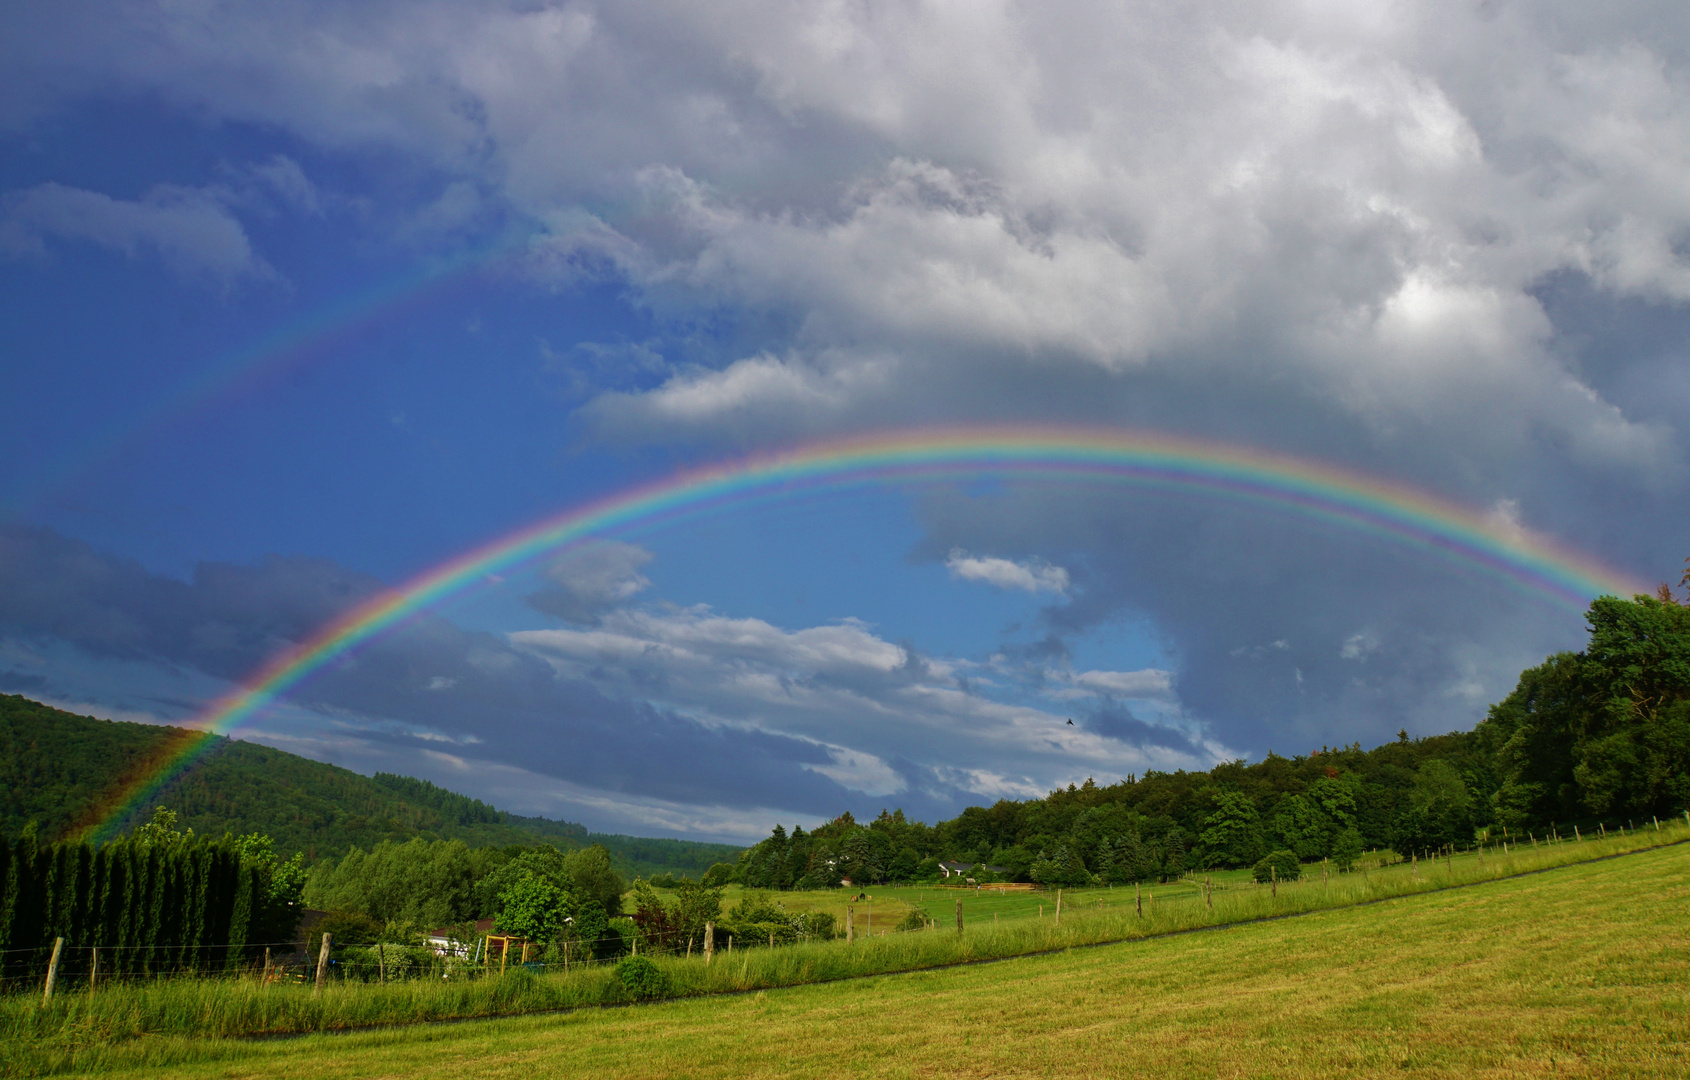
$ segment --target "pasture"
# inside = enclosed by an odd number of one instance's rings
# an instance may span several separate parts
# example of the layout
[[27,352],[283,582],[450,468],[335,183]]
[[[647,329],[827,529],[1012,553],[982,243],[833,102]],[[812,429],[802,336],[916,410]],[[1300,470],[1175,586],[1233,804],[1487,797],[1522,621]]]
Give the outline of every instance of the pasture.
[[[1216,894],[1215,931],[1168,936],[1166,931],[1204,924],[1201,899],[1161,900],[1134,940],[1095,948],[1072,947],[1128,935],[1137,915],[1077,904],[1060,929],[1035,914],[975,921],[971,930],[879,935],[872,941],[745,951],[732,962],[666,961],[679,993],[702,996],[652,1005],[256,1042],[227,1037],[237,1031],[369,1022],[383,1014],[351,1006],[408,997],[412,1009],[437,987],[335,987],[311,1013],[302,993],[231,984],[182,988],[183,999],[132,1032],[112,1020],[170,986],[114,989],[105,1014],[67,1002],[57,1015],[8,1001],[7,1064],[11,1072],[63,1071],[183,1076],[501,1076],[536,1071],[603,1076],[888,1075],[1313,1075],[1421,1072],[1427,1075],[1664,1075],[1686,1066],[1686,901],[1690,899],[1690,846],[1660,847],[1598,862],[1572,860],[1645,840],[1639,836],[1539,850],[1535,862],[1562,868],[1456,890],[1437,887],[1477,876],[1477,863],[1384,871],[1270,891],[1240,886]],[[576,1002],[614,1000],[606,971],[559,977],[526,975],[458,988],[447,1015],[533,1010]],[[1040,946],[1063,952],[923,972],[935,963],[1027,953]],[[268,1013],[216,1007],[207,994],[270,1004]],[[1240,924],[1234,920],[1275,907],[1302,917]],[[1482,878],[1530,868],[1523,852],[1511,867],[1492,857]],[[973,903],[1024,902],[1024,898],[975,896]],[[875,905],[904,902],[882,890]]]

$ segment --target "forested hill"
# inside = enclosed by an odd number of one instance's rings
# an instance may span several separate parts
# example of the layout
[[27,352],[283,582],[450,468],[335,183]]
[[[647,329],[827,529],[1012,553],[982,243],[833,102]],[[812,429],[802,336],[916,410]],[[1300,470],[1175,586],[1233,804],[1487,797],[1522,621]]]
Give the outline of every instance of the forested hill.
[[[458,839],[474,847],[549,843],[568,850],[603,843],[624,875],[634,876],[673,873],[697,876],[715,862],[734,860],[742,849],[731,845],[589,833],[581,824],[511,814],[419,779],[383,773],[370,777],[261,745],[221,738],[203,758],[152,800],[137,809],[129,826],[150,817],[154,805],[164,804],[179,815],[179,825],[202,835],[262,833],[273,838],[278,853],[304,852],[308,861],[340,856],[354,845],[367,850],[383,840]],[[0,694],[0,834],[15,836],[32,822],[43,840],[55,839],[72,827],[123,777],[139,769],[186,733],[183,729],[78,716],[19,696]]]

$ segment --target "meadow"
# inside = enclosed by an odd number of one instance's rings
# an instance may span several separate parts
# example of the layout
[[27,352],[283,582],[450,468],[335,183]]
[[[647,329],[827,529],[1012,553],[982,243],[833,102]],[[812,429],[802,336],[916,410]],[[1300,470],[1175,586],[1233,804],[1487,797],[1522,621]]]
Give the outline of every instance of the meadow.
[[[657,957],[681,1000],[610,1010],[587,1007],[629,1002],[630,996],[606,967],[460,981],[330,985],[319,998],[302,986],[180,979],[62,992],[44,1009],[35,994],[0,1002],[0,1066],[14,1074],[141,1071],[189,1076],[271,1074],[358,1075],[451,1068],[455,1074],[502,1075],[554,1055],[559,1071],[646,1075],[977,1072],[995,1074],[1119,1071],[1123,1059],[1163,1071],[1246,1074],[1427,1068],[1452,1072],[1529,1071],[1552,1058],[1593,1075],[1640,1075],[1683,1060],[1687,875],[1690,831],[1681,823],[1663,829],[1450,860],[1305,880],[1271,889],[1217,876],[1210,909],[1197,884],[1158,888],[1140,917],[1131,887],[1066,894],[1059,927],[1052,894],[990,894],[925,888],[868,890],[887,922],[915,901],[935,915],[940,928],[778,948],[742,949],[706,965],[699,959]],[[454,1025],[426,1024],[255,1042],[244,1035],[353,1030],[374,1025],[545,1012],[551,1015]],[[842,904],[841,894],[783,894],[787,904]],[[954,903],[963,900],[965,931],[954,930]],[[1015,956],[1009,963],[942,967]]]

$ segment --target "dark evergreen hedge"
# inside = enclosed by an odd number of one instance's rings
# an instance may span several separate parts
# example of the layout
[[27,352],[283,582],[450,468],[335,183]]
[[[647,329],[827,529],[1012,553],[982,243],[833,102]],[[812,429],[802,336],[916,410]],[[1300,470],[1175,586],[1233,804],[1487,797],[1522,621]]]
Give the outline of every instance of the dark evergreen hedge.
[[237,969],[248,960],[248,929],[265,899],[262,869],[243,860],[233,842],[205,840],[166,846],[124,841],[98,848],[85,843],[62,843],[41,848],[30,835],[11,843],[0,842],[0,958],[0,976],[8,988],[45,975],[55,937],[66,939],[59,969],[62,977],[73,978],[87,974],[97,946],[102,977],[202,973]]

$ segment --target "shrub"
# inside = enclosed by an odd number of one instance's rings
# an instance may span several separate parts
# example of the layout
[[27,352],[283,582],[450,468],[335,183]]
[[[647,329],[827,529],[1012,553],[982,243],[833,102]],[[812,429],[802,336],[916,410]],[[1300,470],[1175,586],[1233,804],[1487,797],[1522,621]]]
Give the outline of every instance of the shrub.
[[894,929],[900,932],[925,930],[930,916],[925,909],[918,907],[911,907],[903,919]]
[[618,962],[614,970],[623,986],[638,999],[653,999],[667,994],[670,989],[670,981],[666,973],[650,960],[640,955],[630,955]]
[[1281,881],[1294,881],[1300,876],[1301,870],[1299,861],[1295,853],[1285,850],[1271,852],[1256,863],[1253,869],[1254,881],[1265,883],[1275,878]]
[[335,911],[325,916],[311,930],[307,944],[314,951],[323,932],[330,933],[333,946],[358,946],[375,944],[381,937],[385,926],[368,916],[357,912]]

